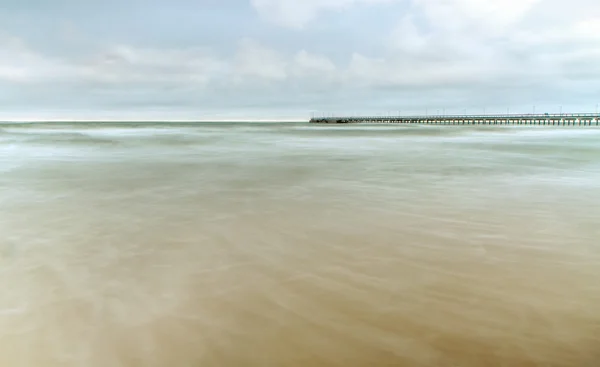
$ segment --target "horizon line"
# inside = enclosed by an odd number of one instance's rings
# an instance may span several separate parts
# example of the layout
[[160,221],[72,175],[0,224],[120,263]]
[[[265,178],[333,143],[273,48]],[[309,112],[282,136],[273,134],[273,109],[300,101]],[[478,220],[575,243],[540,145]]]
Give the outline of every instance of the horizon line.
[[186,122],[190,123],[197,122],[249,122],[247,123],[256,122],[270,122],[274,123],[279,122],[308,122],[310,118],[285,119],[263,118],[256,118],[252,119],[248,118],[230,119],[126,119],[128,118],[122,119],[109,118],[105,119],[97,118],[93,119],[71,118],[35,118],[29,119],[25,118],[7,119],[0,118],[0,124],[13,123],[23,123],[58,122],[137,122],[156,123],[154,122],[173,123]]

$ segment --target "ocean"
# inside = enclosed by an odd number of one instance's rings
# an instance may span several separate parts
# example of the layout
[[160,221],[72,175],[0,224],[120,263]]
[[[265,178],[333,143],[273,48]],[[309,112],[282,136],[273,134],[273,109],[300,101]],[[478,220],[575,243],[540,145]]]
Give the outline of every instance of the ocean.
[[329,126],[304,123],[53,123],[0,123],[0,367],[258,366],[421,366],[444,367],[500,366],[591,367],[600,366],[600,129],[587,128],[361,125]]

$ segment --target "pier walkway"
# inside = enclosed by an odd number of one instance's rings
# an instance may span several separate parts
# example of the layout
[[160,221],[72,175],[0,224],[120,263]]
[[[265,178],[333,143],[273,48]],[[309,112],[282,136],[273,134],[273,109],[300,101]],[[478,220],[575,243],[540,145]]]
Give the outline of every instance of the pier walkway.
[[353,117],[347,116],[319,117],[314,117],[310,119],[310,123],[323,124],[342,124],[363,123],[386,124],[416,124],[439,125],[498,125],[547,126],[600,126],[600,114],[508,114],[504,115],[441,115],[419,116],[357,116]]

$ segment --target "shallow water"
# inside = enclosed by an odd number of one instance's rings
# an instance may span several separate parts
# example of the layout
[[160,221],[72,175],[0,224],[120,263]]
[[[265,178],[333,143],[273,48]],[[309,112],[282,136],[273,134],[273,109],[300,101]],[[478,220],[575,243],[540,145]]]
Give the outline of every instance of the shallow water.
[[599,366],[600,358],[600,129],[585,129],[368,126],[314,126],[291,123],[132,124],[128,123],[0,124],[0,366],[448,366]]

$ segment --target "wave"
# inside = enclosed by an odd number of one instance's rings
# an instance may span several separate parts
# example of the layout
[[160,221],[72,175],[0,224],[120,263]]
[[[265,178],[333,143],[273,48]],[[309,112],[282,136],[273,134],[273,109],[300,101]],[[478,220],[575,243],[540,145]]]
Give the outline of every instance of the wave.
[[15,129],[11,128],[0,130],[2,136],[7,137],[14,142],[25,143],[41,143],[69,145],[78,144],[87,145],[91,144],[120,145],[138,145],[153,144],[170,146],[201,145],[218,142],[222,138],[216,134],[197,134],[182,130],[162,129],[150,129],[146,128],[142,129]]
[[34,143],[69,144],[80,144],[84,145],[95,144],[116,145],[122,143],[119,141],[114,139],[97,137],[81,133],[65,132],[61,132],[63,133],[30,135],[23,139],[23,142]]

